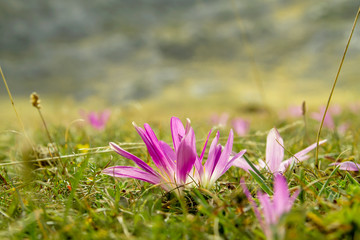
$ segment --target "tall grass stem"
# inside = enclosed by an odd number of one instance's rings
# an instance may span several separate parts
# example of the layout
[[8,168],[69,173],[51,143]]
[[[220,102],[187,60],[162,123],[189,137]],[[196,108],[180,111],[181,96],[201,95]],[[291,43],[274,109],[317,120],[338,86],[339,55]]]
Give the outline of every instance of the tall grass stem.
[[349,37],[339,66],[333,85],[327,102],[325,110],[323,114],[322,120],[319,127],[317,135],[317,141],[316,139],[317,144],[316,149],[315,164],[318,169],[319,167],[319,160],[318,156],[319,150],[319,144],[321,132],[325,118],[326,115],[335,89],[341,70],[343,64],[348,50],[349,45],[353,35],[354,30],[356,26],[357,22],[360,12],[360,6],[355,17],[355,19],[352,27],[351,32]]
[[7,83],[6,79],[2,70],[1,65],[0,67],[0,73],[1,75],[6,89],[10,100],[14,111],[16,115],[16,117],[18,121],[22,131],[28,143],[31,147],[34,153],[36,158],[38,159],[38,155],[36,151],[34,146],[29,137],[26,133],[24,125],[16,108],[15,105],[13,98]]

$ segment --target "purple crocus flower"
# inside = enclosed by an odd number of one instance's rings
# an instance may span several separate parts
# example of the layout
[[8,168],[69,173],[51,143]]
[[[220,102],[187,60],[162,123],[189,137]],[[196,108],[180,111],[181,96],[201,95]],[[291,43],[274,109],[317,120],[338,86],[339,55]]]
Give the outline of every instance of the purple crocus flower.
[[[229,136],[227,142],[224,147],[218,144],[220,136],[218,131],[216,135],[211,144],[206,162],[203,165],[203,161],[205,152],[211,132],[210,131],[206,140],[204,147],[200,156],[196,158],[194,166],[194,173],[192,177],[197,183],[199,185],[206,188],[211,188],[217,179],[221,177],[234,163],[237,160],[247,151],[243,150],[233,156],[232,155],[233,138],[234,138],[232,129],[230,131]],[[176,149],[177,142],[183,139],[184,128],[180,120],[180,119],[173,117],[171,120],[171,125],[174,149]]]
[[250,123],[247,121],[241,118],[234,118],[232,121],[232,125],[234,130],[237,134],[237,135],[241,136],[245,136],[248,132],[250,127]]
[[340,165],[339,169],[341,170],[352,171],[359,171],[360,169],[360,164],[352,162],[353,161],[344,161],[346,162],[337,163],[333,163],[329,165],[332,166],[336,166]]
[[98,130],[102,130],[105,128],[106,124],[108,121],[111,114],[110,110],[105,110],[98,112],[92,111],[87,114],[83,111],[80,112],[81,115],[83,115],[84,119],[85,117],[92,127]]
[[[257,193],[258,199],[262,208],[259,209],[246,186],[243,178],[240,183],[243,190],[254,211],[257,218],[267,238],[268,239],[272,239],[279,231],[273,232],[273,230],[278,230],[278,224],[282,216],[290,211],[300,191],[296,191],[291,197],[285,177],[280,174],[276,174],[274,181],[274,194],[272,200],[270,198],[268,194],[259,192]],[[264,215],[264,222],[261,215]]]
[[[259,169],[266,168],[272,173],[284,172],[292,163],[296,161],[300,162],[305,160],[310,157],[306,154],[317,147],[315,143],[304,149],[295,154],[287,160],[283,161],[284,155],[284,142],[276,128],[272,128],[269,133],[267,137],[266,148],[266,155],[265,162],[260,159],[258,164],[254,166]],[[234,166],[241,168],[247,171],[251,170],[250,165],[244,160],[246,159],[241,158],[234,163]],[[325,143],[328,140],[323,140],[318,143],[321,144]]]
[[[221,177],[230,167],[234,165],[235,162],[239,160],[246,151],[247,150],[243,150],[233,156],[232,157],[233,136],[233,132],[231,129],[229,135],[226,145],[223,147],[218,143],[220,135],[218,131],[216,136],[212,142],[209,150],[208,159],[202,167],[201,161],[202,163],[202,158],[199,159],[196,166],[199,185],[200,185],[206,188],[211,188],[217,179]],[[202,153],[202,157],[205,151],[206,143]]]
[[135,167],[121,166],[110,167],[103,170],[103,173],[114,177],[127,178],[133,178],[137,179],[161,186],[164,190],[169,191],[177,188],[181,190],[182,186],[191,186],[197,183],[209,187],[222,175],[230,168],[235,160],[243,155],[245,151],[239,153],[230,160],[230,154],[232,149],[233,135],[231,130],[228,141],[224,148],[217,144],[219,139],[219,132],[210,147],[208,158],[203,168],[202,162],[211,131],[209,134],[204,147],[200,156],[197,155],[195,134],[190,124],[190,120],[188,120],[185,129],[179,118],[172,117],[170,124],[173,142],[173,149],[167,143],[158,140],[155,134],[148,124],[145,124],[143,129],[135,125],[136,130],[143,140],[156,167],[155,169],[151,167],[139,158],[126,151],[114,143],[110,143],[110,147],[120,155],[135,162],[141,169]]
[[[196,159],[195,134],[188,121],[187,129],[181,132],[181,140],[177,135],[174,141],[174,150],[166,143],[158,140],[155,134],[148,123],[144,124],[144,129],[134,125],[138,133],[144,142],[153,161],[156,167],[155,170],[142,160],[134,155],[126,151],[116,144],[112,142],[110,144],[111,149],[112,149],[120,155],[131,160],[141,168],[126,166],[120,166],[110,167],[103,170],[103,173],[114,177],[125,178],[133,178],[148,182],[152,184],[159,185],[167,191],[171,190],[186,184],[189,182],[188,175],[193,167]],[[179,129],[172,129],[174,137]]]

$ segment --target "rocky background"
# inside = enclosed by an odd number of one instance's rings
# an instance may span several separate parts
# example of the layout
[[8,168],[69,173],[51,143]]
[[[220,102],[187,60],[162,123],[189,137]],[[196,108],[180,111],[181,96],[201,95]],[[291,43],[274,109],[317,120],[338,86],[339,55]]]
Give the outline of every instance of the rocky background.
[[[13,93],[26,96],[35,91],[55,96],[72,96],[79,100],[98,95],[110,103],[117,103],[137,99],[143,99],[162,94],[164,89],[174,85],[180,88],[191,81],[193,95],[200,95],[227,90],[235,81],[245,84],[251,82],[252,69],[259,72],[264,83],[269,85],[273,81],[293,81],[301,84],[315,81],[332,81],[343,52],[359,3],[358,1],[323,0],[316,1],[304,0],[291,1],[279,0],[262,1],[256,0],[231,0],[227,1],[209,0],[68,0],[61,1],[49,0],[35,0],[31,1],[17,0],[0,0],[0,62]],[[342,75],[347,79],[340,87],[355,83],[359,75],[360,30],[356,29],[346,62],[347,69]],[[1,91],[0,95],[6,95],[5,91]]]

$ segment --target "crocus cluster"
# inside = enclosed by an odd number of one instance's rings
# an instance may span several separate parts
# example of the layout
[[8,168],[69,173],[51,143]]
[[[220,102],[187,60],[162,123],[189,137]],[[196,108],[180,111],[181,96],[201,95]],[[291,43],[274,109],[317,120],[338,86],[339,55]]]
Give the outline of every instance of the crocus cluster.
[[[280,220],[282,216],[290,211],[296,198],[298,197],[299,191],[296,191],[291,197],[285,177],[280,174],[276,174],[274,180],[274,194],[271,200],[269,194],[258,192],[257,195],[261,208],[259,208],[253,199],[243,179],[241,181],[241,186],[245,194],[253,209],[263,231],[268,239],[273,239],[277,237],[282,232],[280,226],[278,225]],[[263,216],[265,221],[264,222],[262,216]]]
[[220,135],[218,131],[211,144],[206,162],[203,164],[205,152],[211,132],[210,131],[201,154],[197,155],[195,134],[188,119],[186,127],[184,127],[179,118],[172,117],[170,122],[173,144],[173,148],[166,143],[157,139],[156,135],[148,124],[144,124],[144,129],[134,125],[138,133],[144,142],[151,157],[155,165],[155,169],[136,156],[126,151],[112,141],[109,146],[120,155],[133,161],[139,168],[128,166],[115,166],[104,169],[103,173],[114,177],[125,178],[132,178],[137,179],[161,186],[164,190],[169,191],[176,189],[180,192],[184,187],[198,185],[208,188],[212,187],[216,180],[224,174],[245,152],[244,150],[232,156],[233,134],[231,129],[226,145],[223,147],[218,143]]
[[[315,149],[317,144],[315,143],[304,149],[295,154],[287,160],[283,161],[284,155],[284,142],[276,128],[272,128],[269,133],[267,137],[266,148],[266,152],[265,163],[261,158],[257,164],[253,165],[259,170],[264,168],[273,174],[286,171],[286,170],[292,163],[296,162],[300,162],[305,160],[309,158],[308,154],[311,150]],[[234,163],[234,166],[241,168],[247,171],[251,170],[251,166],[247,163],[245,159],[241,158]],[[326,140],[323,140],[318,143],[322,144],[326,142]]]

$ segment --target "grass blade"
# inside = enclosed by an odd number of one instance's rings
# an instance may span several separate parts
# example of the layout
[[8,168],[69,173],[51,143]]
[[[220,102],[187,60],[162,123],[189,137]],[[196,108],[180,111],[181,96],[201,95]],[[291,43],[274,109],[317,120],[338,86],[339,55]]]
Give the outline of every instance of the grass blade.
[[250,170],[249,171],[250,173],[255,180],[260,186],[264,192],[265,192],[269,195],[272,195],[273,193],[272,191],[260,177],[254,172]]
[[253,170],[256,174],[264,180],[266,180],[266,179],[260,172],[251,162],[244,154],[243,157]]
[[346,170],[346,175],[351,183],[356,185],[359,186],[360,186],[359,182],[351,176],[351,174],[347,171]]
[[321,195],[327,186],[329,182],[331,177],[336,173],[340,166],[340,165],[336,167],[329,176],[327,180],[322,187],[318,194],[318,196],[322,196]]

